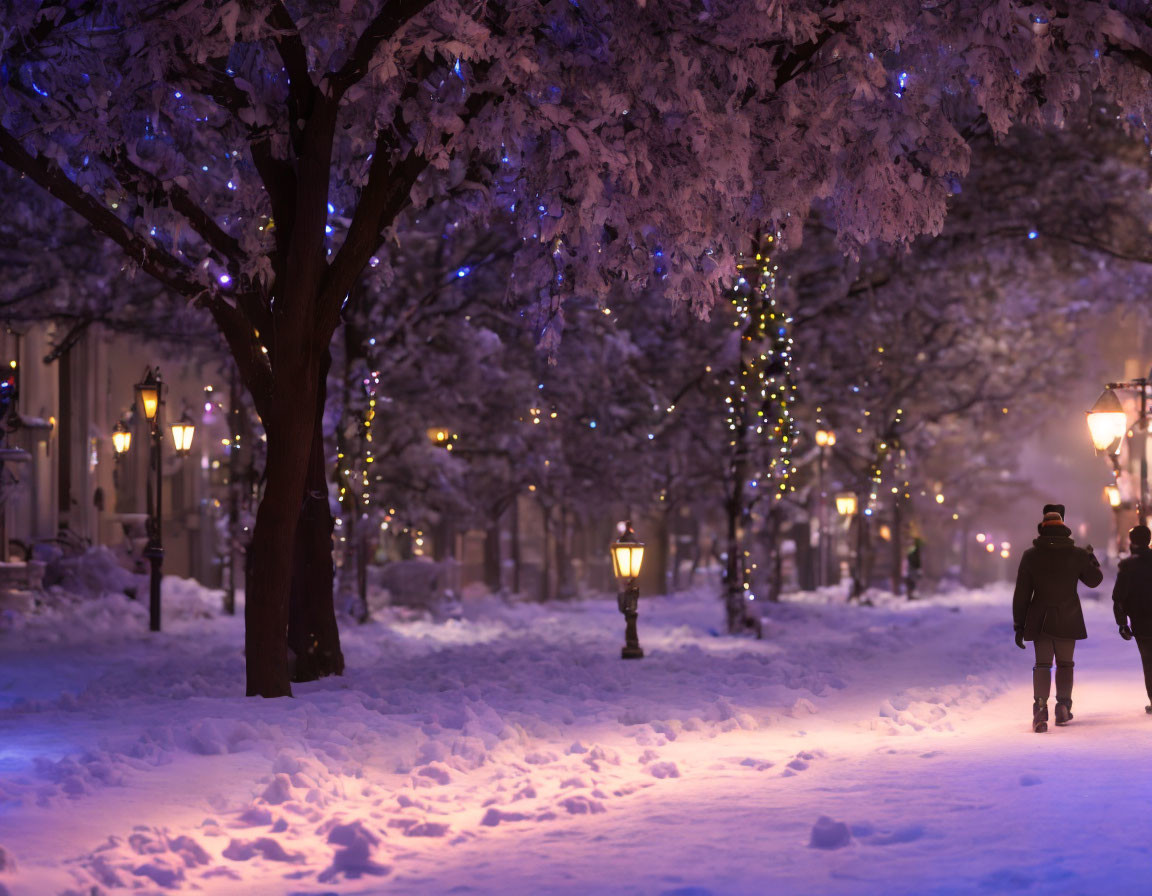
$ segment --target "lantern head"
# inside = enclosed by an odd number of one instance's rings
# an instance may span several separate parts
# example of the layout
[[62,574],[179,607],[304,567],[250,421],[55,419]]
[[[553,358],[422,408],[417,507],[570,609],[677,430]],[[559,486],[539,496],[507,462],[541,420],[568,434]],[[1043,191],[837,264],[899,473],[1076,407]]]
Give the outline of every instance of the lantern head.
[[1127,417],[1118,398],[1112,389],[1106,389],[1087,413],[1087,422],[1095,449],[1112,455],[1119,454],[1123,440],[1128,428]]
[[132,433],[128,426],[122,420],[117,422],[112,431],[112,441],[115,454],[119,457],[127,453],[130,447]]
[[637,541],[630,522],[623,522],[621,534],[617,541],[611,546],[614,574],[619,581],[626,584],[639,576],[643,560],[644,544]]
[[180,456],[187,456],[190,451],[194,433],[195,424],[186,411],[177,423],[173,424],[171,428],[176,454]]
[[142,381],[135,386],[140,405],[146,419],[151,423],[155,421],[162,398],[163,384],[155,370],[148,368]]

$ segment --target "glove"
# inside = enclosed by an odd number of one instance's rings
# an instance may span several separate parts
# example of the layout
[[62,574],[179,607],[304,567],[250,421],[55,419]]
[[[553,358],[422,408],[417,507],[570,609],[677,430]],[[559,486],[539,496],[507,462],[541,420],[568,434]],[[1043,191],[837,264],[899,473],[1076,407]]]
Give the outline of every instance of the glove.
[[1098,558],[1096,558],[1094,554],[1092,544],[1086,544],[1085,549],[1089,555],[1090,559],[1095,566],[1099,567],[1100,565]]
[[1131,628],[1126,624],[1119,626],[1119,635],[1125,640],[1133,640],[1133,634]]
[[1015,631],[1014,639],[1017,646],[1021,649],[1026,649],[1023,636],[1022,629],[1018,628]]

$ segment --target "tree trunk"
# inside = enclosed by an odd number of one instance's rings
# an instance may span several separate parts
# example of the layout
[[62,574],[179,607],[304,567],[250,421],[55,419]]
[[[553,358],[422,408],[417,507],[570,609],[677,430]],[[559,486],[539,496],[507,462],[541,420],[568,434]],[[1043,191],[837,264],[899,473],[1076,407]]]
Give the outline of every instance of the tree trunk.
[[554,543],[557,585],[556,590],[557,597],[561,599],[570,599],[574,597],[576,592],[573,572],[571,548],[571,528],[570,515],[566,505],[562,505],[560,511],[558,522],[558,530]]
[[891,535],[892,561],[892,591],[894,595],[899,595],[902,590],[902,569],[903,565],[902,536],[902,510],[899,496],[895,496],[893,503],[893,522]]
[[739,531],[739,527],[742,510],[742,494],[739,475],[734,478],[732,492],[727,503],[727,544],[725,574],[725,597],[727,630],[730,635],[742,632],[745,617],[744,594],[742,585],[743,569]]
[[306,484],[316,419],[316,368],[299,377],[285,378],[298,386],[299,391],[289,391],[286,383],[275,396],[271,426],[266,423],[267,453],[264,491],[257,512],[249,556],[245,611],[245,636],[247,695],[268,697],[291,696],[288,659],[289,596],[293,578],[293,565],[285,560],[293,554],[297,522],[301,514],[300,498]]
[[292,681],[311,681],[325,676],[342,674],[344,666],[334,608],[333,519],[329,503],[322,421],[327,394],[326,379],[331,362],[331,353],[325,352],[319,376],[307,477],[296,530],[292,558],[292,581],[288,630],[288,645],[295,657]]
[[242,463],[241,456],[241,417],[243,413],[241,387],[238,373],[233,365],[230,380],[228,420],[230,429],[228,472],[228,562],[224,610],[229,615],[236,615],[236,592],[239,579],[238,572],[241,562],[239,523],[240,519]]
[[501,529],[499,515],[495,519],[491,520],[485,532],[483,556],[484,578],[485,585],[493,592],[500,591],[502,583]]
[[651,580],[651,594],[665,595],[669,593],[669,563],[671,555],[671,540],[669,519],[671,515],[671,509],[665,504],[655,514],[655,527],[652,556],[653,568]]
[[512,593],[518,595],[521,588],[521,574],[522,570],[519,517],[519,495],[515,495],[511,507],[511,519],[510,523],[511,533],[511,540],[512,580],[511,589]]
[[538,598],[542,602],[548,602],[551,597],[551,507],[542,505],[543,530],[542,535],[542,559]]

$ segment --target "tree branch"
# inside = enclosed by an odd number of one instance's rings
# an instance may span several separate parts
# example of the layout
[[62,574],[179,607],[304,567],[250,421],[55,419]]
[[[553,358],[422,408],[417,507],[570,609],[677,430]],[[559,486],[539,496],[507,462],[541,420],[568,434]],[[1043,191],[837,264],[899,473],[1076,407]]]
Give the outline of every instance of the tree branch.
[[[272,231],[277,243],[277,255],[282,258],[286,255],[295,216],[296,177],[294,169],[289,162],[274,155],[272,151],[272,136],[268,129],[248,127],[248,140],[253,163],[267,193],[275,226]],[[222,70],[197,65],[184,58],[181,65],[168,70],[168,80],[186,83],[190,88],[209,97],[238,122],[243,123],[242,113],[252,111],[251,98]]]
[[209,312],[228,345],[232,355],[236,362],[241,378],[253,399],[256,410],[262,419],[267,419],[268,403],[272,393],[273,377],[270,365],[251,324],[240,311],[217,293],[206,293],[199,302]]
[[0,160],[15,170],[23,173],[89,222],[96,230],[114,241],[146,272],[165,285],[193,300],[209,289],[193,277],[184,264],[161,248],[149,245],[133,233],[126,224],[109,209],[99,203],[65,175],[59,167],[40,154],[33,155],[26,150],[18,139],[5,128],[0,127]]
[[121,184],[140,195],[145,195],[153,205],[169,204],[173,210],[182,215],[195,232],[226,261],[238,265],[243,254],[238,240],[223,230],[188,192],[176,184],[167,187],[157,176],[136,164],[129,159],[122,144],[114,149],[102,153],[101,158],[113,170]]
[[[409,203],[412,187],[428,165],[428,159],[411,150],[393,165],[394,137],[391,131],[381,130],[378,134],[367,181],[352,220],[345,240],[325,275],[321,299],[324,317],[337,314],[340,306],[373,253],[379,246],[381,233]],[[492,93],[472,93],[466,101],[463,117],[464,126],[478,115],[492,98]],[[445,147],[451,142],[452,134],[443,134],[441,142]],[[400,108],[396,112],[396,124],[400,127]]]
[[297,114],[302,117],[307,117],[315,86],[312,82],[308,67],[306,51],[297,26],[290,13],[280,0],[276,0],[267,17],[267,22],[280,33],[273,41],[288,76],[290,101],[295,105]]
[[373,56],[380,44],[394,36],[400,28],[430,5],[433,0],[385,0],[383,7],[361,34],[349,58],[339,71],[329,76],[335,98],[341,97],[347,89],[364,77]]

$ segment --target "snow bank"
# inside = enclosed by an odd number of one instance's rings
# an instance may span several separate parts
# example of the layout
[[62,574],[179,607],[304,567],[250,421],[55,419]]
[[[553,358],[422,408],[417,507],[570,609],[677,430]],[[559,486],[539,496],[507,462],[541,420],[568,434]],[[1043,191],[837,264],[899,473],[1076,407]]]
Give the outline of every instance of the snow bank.
[[[1002,769],[1008,748],[1023,737],[1029,660],[1013,647],[1005,588],[911,603],[881,598],[875,607],[847,607],[829,591],[765,608],[765,641],[717,636],[721,605],[710,591],[641,600],[642,662],[620,661],[624,621],[610,598],[543,607],[475,596],[463,602],[461,617],[442,623],[396,616],[344,631],[348,675],[297,687],[294,700],[244,699],[241,620],[217,616],[219,594],[165,579],[166,632],[149,636],[138,604],[121,596],[67,598],[53,591],[20,633],[0,634],[0,883],[13,893],[116,892],[307,893],[433,893],[463,888],[482,893],[588,893],[935,892],[941,862],[949,862],[956,893],[1023,859],[991,835],[1007,801],[1045,791],[1047,768]],[[1004,700],[993,727],[972,726]],[[1089,608],[1090,626],[1100,631],[1105,608]],[[1000,864],[981,866],[981,850],[994,851]],[[880,886],[891,877],[909,888]]]

